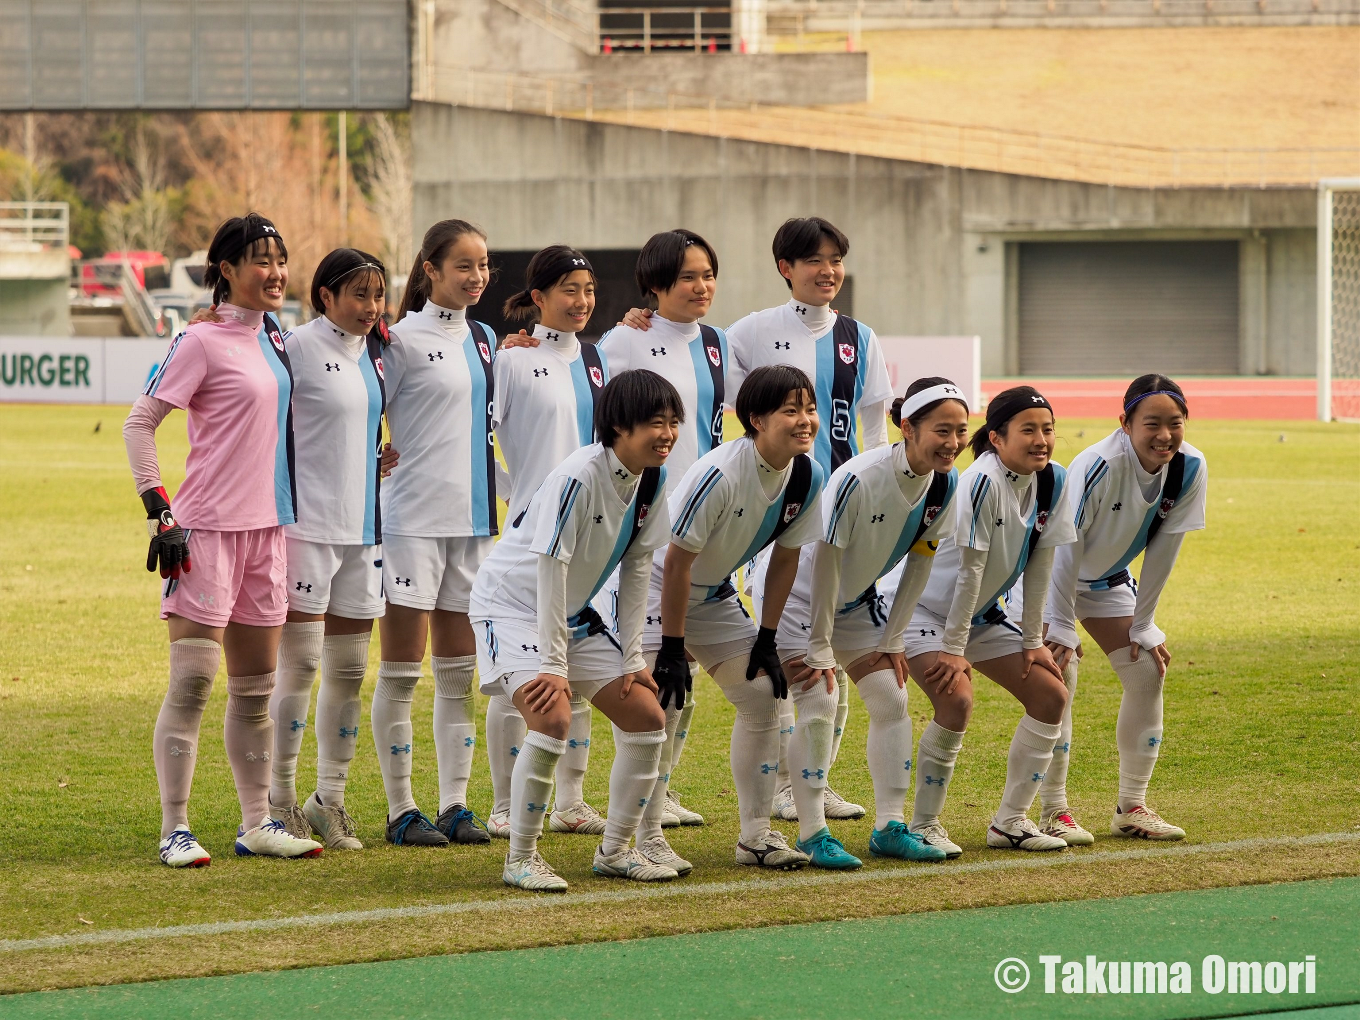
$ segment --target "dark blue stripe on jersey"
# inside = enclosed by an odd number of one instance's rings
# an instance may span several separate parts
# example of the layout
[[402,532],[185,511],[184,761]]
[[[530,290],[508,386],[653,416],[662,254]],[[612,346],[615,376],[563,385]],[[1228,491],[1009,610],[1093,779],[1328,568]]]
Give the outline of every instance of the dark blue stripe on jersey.
[[172,341],[162,361],[155,369],[143,390],[144,395],[154,396],[168,366],[186,333],[181,331]]
[[[1001,588],[992,593],[989,598],[980,600],[977,605],[985,608],[973,616],[973,625],[979,625],[990,621],[984,619],[1015,584],[1024,570],[1029,557],[1031,542],[1037,520],[1039,507],[1037,497],[1026,524],[1026,538],[1010,576]],[[1063,466],[1050,462],[1054,475],[1054,487],[1049,509],[1060,505],[1063,489],[1065,485],[1066,471]],[[1038,485],[1037,477],[1033,484]],[[1050,524],[1053,518],[1050,512]]]
[[279,525],[295,523],[296,498],[294,476],[294,448],[291,399],[292,391],[292,377],[289,359],[283,348],[281,329],[272,317],[266,313],[256,337],[265,361],[275,376],[277,387],[277,416],[278,438],[275,454],[274,473],[276,510]]
[[363,545],[375,545],[381,542],[380,510],[379,504],[381,429],[381,419],[384,408],[384,388],[375,366],[374,357],[380,357],[373,349],[382,342],[371,335],[366,341],[367,351],[359,359],[359,368],[368,396],[368,405],[366,421],[366,453],[370,459],[366,465],[365,476],[365,513],[363,529]]
[[462,345],[471,383],[470,401],[471,485],[470,509],[474,535],[485,537],[498,534],[496,506],[494,438],[492,424],[492,407],[494,399],[494,387],[492,365],[497,337],[491,327],[468,319],[469,332]]
[[[699,336],[688,344],[693,364],[696,387],[696,407],[692,410],[697,436],[698,456],[703,456],[722,442],[723,422],[723,408],[725,397],[725,373],[728,362],[726,335],[713,327],[701,325]],[[717,356],[717,365],[713,362],[714,351]]]
[[869,329],[848,316],[838,315],[833,328],[816,341],[816,363],[815,396],[822,425],[814,442],[814,457],[827,475],[859,452],[857,417],[867,368],[869,337]]
[[952,468],[948,473],[942,504],[931,498],[935,488],[935,477],[918,504],[912,509],[907,518],[888,560],[878,572],[877,576],[881,578],[893,569],[930,526],[924,524],[923,517],[928,506],[935,505],[941,507],[931,524],[945,514],[951,512],[953,499],[957,488],[958,474],[957,470]]
[[[591,603],[618,566],[641,529],[641,523],[637,521],[639,496],[645,497],[651,501],[645,506],[649,509],[656,505],[658,500],[663,499],[667,470],[661,465],[656,485],[647,487],[645,478],[640,478],[628,506],[621,519],[619,532],[608,562],[597,579],[583,605],[568,616],[574,616]],[[651,488],[650,492],[644,494],[644,487]],[[617,622],[617,606],[613,614]]]
[[555,557],[560,550],[563,532],[568,521],[577,496],[582,486],[578,480],[572,478],[561,494],[554,533],[546,554]]
[[972,508],[970,527],[969,546],[975,540],[977,528],[982,510],[985,504],[985,498],[991,486],[991,479],[986,474],[980,474],[974,479],[970,496]]
[[[777,501],[768,508],[751,543],[741,557],[725,570],[729,574],[750,561],[785,530],[811,510],[824,484],[825,477],[818,463],[805,455],[798,455],[790,472],[788,483]],[[795,483],[800,459],[810,467],[807,490],[800,498],[790,490]],[[797,513],[787,523],[782,519],[791,499],[795,499],[799,504]],[[729,517],[728,526],[733,526]]]
[[852,474],[847,474],[838,485],[835,500],[826,533],[826,543],[835,544],[836,531],[847,507],[851,496],[861,483],[858,477]]
[[1094,490],[1104,478],[1108,476],[1109,470],[1107,462],[1102,458],[1097,457],[1085,474],[1083,493],[1078,505],[1074,519],[1077,527],[1081,527],[1084,521],[1085,511],[1089,500]]
[[672,532],[676,537],[685,537],[699,508],[723,476],[719,468],[709,468],[685,503],[679,516],[673,525]]
[[[1159,491],[1157,498],[1146,514],[1139,531],[1125,554],[1112,566],[1106,571],[1101,580],[1109,580],[1124,571],[1137,556],[1145,550],[1148,542],[1147,535],[1160,507],[1163,492]],[[1187,456],[1181,491],[1183,495],[1188,491],[1202,464],[1201,458]],[[1100,590],[1095,583],[1091,583],[1093,590]]]
[[[597,345],[581,342],[579,356],[570,364],[576,400],[576,411],[580,446],[590,445],[594,440],[594,401],[608,380],[607,363]],[[598,374],[598,385],[592,372]]]

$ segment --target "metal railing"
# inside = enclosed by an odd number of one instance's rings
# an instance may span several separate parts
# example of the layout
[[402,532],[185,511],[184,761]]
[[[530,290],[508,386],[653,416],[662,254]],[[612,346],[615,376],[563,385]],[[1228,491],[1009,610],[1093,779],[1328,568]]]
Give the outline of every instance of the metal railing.
[[730,7],[678,7],[612,7],[598,10],[598,33],[600,49],[603,53],[623,52],[686,51],[694,53],[728,51],[732,49],[732,12]]
[[35,251],[47,248],[66,248],[69,244],[69,204],[65,202],[0,202],[0,248]]
[[126,260],[74,260],[71,266],[72,305],[82,306],[118,308],[135,334],[142,336],[163,335],[163,329],[158,327],[161,314]]
[[431,74],[432,100],[458,105],[634,125],[792,146],[802,137],[810,148],[1003,173],[1133,187],[1224,187],[1313,186],[1321,177],[1360,176],[1360,148],[1173,148],[1125,144],[985,126],[957,124],[838,108],[787,107],[727,101],[708,96],[586,83],[567,79],[439,67]]

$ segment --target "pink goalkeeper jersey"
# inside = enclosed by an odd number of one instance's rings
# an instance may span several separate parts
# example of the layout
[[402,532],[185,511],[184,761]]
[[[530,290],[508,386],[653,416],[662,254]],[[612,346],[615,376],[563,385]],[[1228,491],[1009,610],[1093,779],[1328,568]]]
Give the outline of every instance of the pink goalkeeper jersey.
[[223,303],[216,310],[225,321],[193,324],[176,338],[143,393],[187,411],[189,447],[185,480],[173,499],[174,514],[184,527],[216,531],[246,531],[295,523],[291,410],[292,378],[281,332],[273,319],[266,323],[264,313]]

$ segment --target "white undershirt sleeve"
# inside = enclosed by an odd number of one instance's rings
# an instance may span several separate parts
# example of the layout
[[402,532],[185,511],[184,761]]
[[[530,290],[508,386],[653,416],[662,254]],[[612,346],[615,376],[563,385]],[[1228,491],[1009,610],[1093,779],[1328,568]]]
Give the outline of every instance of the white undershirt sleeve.
[[878,646],[879,652],[901,652],[904,646],[903,637],[914,609],[928,582],[934,557],[918,554],[909,553],[888,618],[883,637]]
[[1054,558],[1054,547],[1037,548],[1026,565],[1022,580],[1023,605],[1022,618],[1023,648],[1036,649],[1043,645],[1042,628],[1045,604],[1050,584]]
[[566,617],[566,595],[568,564],[552,556],[539,554],[537,569],[538,603],[538,642],[540,646],[540,672],[567,677],[567,651],[570,635]]
[[812,617],[808,649],[805,660],[807,665],[818,669],[835,668],[837,664],[832,648],[832,637],[842,572],[843,549],[819,540],[814,553],[811,585],[812,599]]
[[135,401],[123,426],[123,438],[138,495],[162,485],[158,464],[155,436],[156,429],[174,408],[171,404],[154,397],[142,395]]
[[1157,604],[1176,561],[1184,537],[1183,533],[1159,533],[1147,548],[1139,581],[1134,617],[1130,632],[1130,641],[1148,649],[1164,644],[1167,636],[1155,625],[1154,618]]
[[947,618],[942,650],[951,654],[964,655],[968,642],[987,558],[987,551],[959,545],[961,563],[953,598]]
[[887,425],[887,406],[885,402],[861,405],[861,423],[863,431],[863,448],[865,452],[889,445]]
[[1084,547],[1084,534],[1078,528],[1076,542],[1059,546],[1055,549],[1047,602],[1044,615],[1049,627],[1047,639],[1075,650],[1080,642],[1076,629],[1075,596],[1077,578]]
[[495,484],[498,497],[509,505],[512,489],[512,479],[504,465],[497,459],[495,463]]
[[618,597],[619,617],[617,621],[618,633],[624,659],[624,671],[630,673],[643,669],[646,664],[641,647],[649,584],[653,561],[652,553],[646,550],[626,555],[620,565],[620,577]]

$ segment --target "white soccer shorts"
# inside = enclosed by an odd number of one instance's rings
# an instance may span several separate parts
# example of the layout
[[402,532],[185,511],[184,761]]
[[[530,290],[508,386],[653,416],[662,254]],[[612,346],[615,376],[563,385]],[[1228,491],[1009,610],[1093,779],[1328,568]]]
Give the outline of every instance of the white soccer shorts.
[[[972,627],[965,655],[971,664],[1022,652],[1023,638],[1018,617],[1009,612],[1006,624],[985,624]],[[917,604],[905,634],[905,652],[910,659],[932,651],[941,651],[946,619]]]
[[285,531],[287,558],[287,594],[289,610],[310,614],[330,614],[351,619],[373,619],[383,616],[385,607],[382,590],[383,546],[342,545],[312,542],[294,538]]
[[[488,695],[500,694],[508,697],[540,672],[541,660],[537,624],[531,620],[501,618],[493,620],[473,620],[472,624],[477,640],[477,661],[480,691]],[[623,675],[623,656],[612,634],[602,633],[569,640],[567,651],[568,678],[574,692],[590,700],[601,687]]]
[[387,600],[394,604],[425,611],[436,609],[463,614],[468,613],[470,596],[478,569],[493,547],[494,539],[490,537],[446,537],[434,538],[389,534],[384,536],[383,587]]

